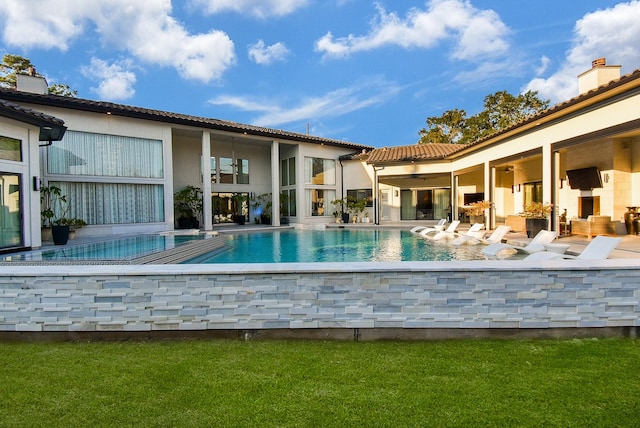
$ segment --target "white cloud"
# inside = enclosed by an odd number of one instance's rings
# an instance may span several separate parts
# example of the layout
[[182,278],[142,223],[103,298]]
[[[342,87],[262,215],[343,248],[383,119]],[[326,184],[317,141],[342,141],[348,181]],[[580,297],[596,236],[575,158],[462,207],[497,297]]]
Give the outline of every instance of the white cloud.
[[248,55],[250,59],[259,64],[263,65],[267,65],[277,61],[284,61],[290,52],[284,43],[280,42],[267,46],[265,44],[263,40],[259,40],[259,41],[248,47]]
[[338,89],[316,97],[307,97],[303,99],[296,105],[286,107],[277,105],[277,101],[272,99],[258,100],[249,97],[231,96],[220,96],[208,101],[214,105],[226,105],[240,110],[259,113],[251,122],[255,125],[273,127],[300,121],[314,121],[322,118],[339,116],[359,110],[374,105],[380,104],[397,94],[400,89],[395,85],[387,82],[377,81],[365,82],[357,86]]
[[206,14],[214,14],[229,11],[253,16],[258,18],[263,19],[273,16],[283,16],[288,15],[309,4],[309,0],[191,0],[191,4],[195,6],[204,8]]
[[82,68],[82,74],[91,79],[99,82],[98,86],[91,89],[102,99],[112,101],[126,99],[133,97],[135,93],[134,86],[136,79],[136,75],[130,70],[131,64],[129,61],[121,61],[110,64],[103,60],[92,57],[90,65]]
[[619,4],[611,8],[590,13],[586,15],[576,23],[574,31],[574,40],[565,61],[555,73],[546,78],[535,78],[525,85],[524,91],[529,90],[537,90],[541,98],[548,98],[554,103],[570,99],[578,95],[578,89],[577,76],[590,68],[593,60],[602,57],[606,58],[608,64],[622,65],[622,73],[630,71],[640,65],[640,46],[638,42],[640,38],[640,1],[631,1]]
[[546,57],[548,56],[543,55],[540,59],[540,64],[538,68],[535,71],[536,76],[540,76],[544,74],[548,68],[551,62],[550,58]]
[[345,57],[356,52],[367,51],[390,45],[396,45],[405,48],[429,48],[449,39],[456,40],[455,50],[451,53],[452,58],[460,60],[472,60],[480,57],[493,56],[505,53],[508,49],[509,45],[506,39],[509,30],[496,13],[490,10],[481,11],[473,7],[468,0],[431,0],[426,10],[414,8],[409,11],[405,19],[400,18],[395,12],[388,13],[381,5],[377,3],[378,18],[372,22],[369,33],[363,36],[349,35],[345,37],[335,38],[330,32],[315,42],[316,51],[322,52],[324,57]]
[[[86,24],[92,23],[104,46],[127,52],[143,62],[175,68],[183,78],[209,82],[219,78],[236,60],[233,43],[224,32],[213,30],[207,33],[191,34],[171,15],[171,2],[167,0],[132,2],[128,0],[102,0],[98,2],[90,2],[83,0],[66,0],[62,2],[51,0],[35,0],[27,2],[20,0],[3,0],[0,4],[0,16],[5,16],[3,38],[8,45],[26,49],[37,47],[41,48],[66,50],[74,40],[87,31]],[[34,10],[49,11],[53,13],[33,13]]]

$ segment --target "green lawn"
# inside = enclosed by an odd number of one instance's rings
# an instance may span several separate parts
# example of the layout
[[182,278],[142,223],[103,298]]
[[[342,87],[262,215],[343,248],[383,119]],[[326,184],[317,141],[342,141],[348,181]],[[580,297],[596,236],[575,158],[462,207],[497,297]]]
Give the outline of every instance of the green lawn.
[[186,340],[149,342],[0,344],[0,427],[98,427],[102,426],[189,427],[322,427],[513,426],[604,427],[638,426],[640,419],[640,340],[632,339],[575,340],[480,340],[420,342],[367,342]]

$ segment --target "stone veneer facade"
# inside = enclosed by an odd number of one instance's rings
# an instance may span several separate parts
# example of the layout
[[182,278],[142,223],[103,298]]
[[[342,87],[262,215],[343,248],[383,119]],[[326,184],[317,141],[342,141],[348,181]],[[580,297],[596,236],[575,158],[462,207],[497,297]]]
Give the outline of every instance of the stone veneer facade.
[[520,330],[626,328],[635,332],[640,325],[640,270],[633,258],[589,263],[582,261],[554,261],[536,265],[520,261],[361,263],[345,264],[208,265],[84,266],[2,266],[0,273],[0,332],[70,332],[239,331],[294,331],[305,329],[331,331],[346,329],[360,331],[418,331],[413,329],[457,331]]

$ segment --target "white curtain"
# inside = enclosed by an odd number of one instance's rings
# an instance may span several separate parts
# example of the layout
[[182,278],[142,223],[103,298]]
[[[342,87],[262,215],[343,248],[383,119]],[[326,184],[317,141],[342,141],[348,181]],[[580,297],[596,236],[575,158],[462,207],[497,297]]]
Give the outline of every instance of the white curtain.
[[95,176],[102,177],[106,176],[119,177],[152,178],[163,178],[162,141],[128,137],[72,131],[67,131],[62,141],[56,142],[47,148],[47,173],[52,174]]
[[130,184],[59,182],[50,183],[59,186],[64,194],[68,196],[70,211],[67,216],[71,218],[80,218],[92,225],[110,224],[164,222],[164,197],[162,185],[140,184]]

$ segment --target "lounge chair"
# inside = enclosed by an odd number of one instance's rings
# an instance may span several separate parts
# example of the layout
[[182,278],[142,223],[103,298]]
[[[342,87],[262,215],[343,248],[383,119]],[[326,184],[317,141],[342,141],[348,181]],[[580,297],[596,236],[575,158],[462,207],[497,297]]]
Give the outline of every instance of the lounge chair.
[[557,232],[553,231],[541,230],[531,241],[530,243],[523,247],[521,246],[517,246],[504,243],[494,243],[489,245],[481,251],[483,254],[490,257],[497,257],[499,253],[505,250],[512,250],[511,253],[518,252],[531,254],[536,252],[545,251],[544,245],[552,242],[557,236]]
[[510,231],[511,227],[506,225],[501,225],[496,228],[488,238],[481,237],[477,237],[468,235],[460,235],[450,243],[453,245],[457,245],[457,246],[466,244],[471,245],[483,244],[488,245],[496,243],[500,243],[506,234]]
[[[433,227],[430,227],[423,230],[417,233],[423,237],[428,237],[429,234],[434,233],[432,234],[438,233],[443,231],[442,229],[437,229]],[[455,232],[461,221],[457,220],[453,220],[449,225],[444,231],[448,231],[451,232]]]
[[423,230],[427,228],[432,228],[436,230],[443,230],[446,222],[446,219],[441,219],[436,225],[430,226],[417,226],[413,227],[410,231],[412,233],[418,233]]
[[524,260],[530,260],[534,261],[558,259],[598,260],[603,260],[608,258],[611,253],[617,246],[621,242],[621,238],[602,236],[596,236],[589,243],[580,254],[576,256],[569,254],[563,254],[546,251],[538,252],[527,256]]
[[482,230],[485,224],[481,223],[474,223],[465,233],[459,233],[455,231],[451,231],[451,232],[447,230],[441,231],[431,235],[426,235],[426,238],[434,241],[455,239],[460,236],[466,236],[477,237],[485,234]]

